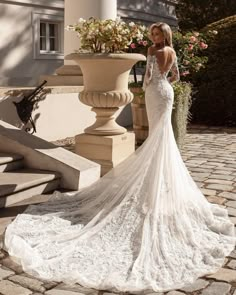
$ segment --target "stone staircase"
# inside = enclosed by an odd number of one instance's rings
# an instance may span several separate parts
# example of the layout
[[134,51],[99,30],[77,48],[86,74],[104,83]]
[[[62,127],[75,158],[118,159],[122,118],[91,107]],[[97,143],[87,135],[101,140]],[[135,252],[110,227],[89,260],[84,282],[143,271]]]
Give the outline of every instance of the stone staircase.
[[47,192],[51,192],[59,187],[60,181],[60,173],[51,171],[41,170],[30,168],[26,168],[24,162],[24,158],[19,155],[11,153],[0,152],[0,208],[12,206],[12,205],[20,202],[33,196],[42,194]]

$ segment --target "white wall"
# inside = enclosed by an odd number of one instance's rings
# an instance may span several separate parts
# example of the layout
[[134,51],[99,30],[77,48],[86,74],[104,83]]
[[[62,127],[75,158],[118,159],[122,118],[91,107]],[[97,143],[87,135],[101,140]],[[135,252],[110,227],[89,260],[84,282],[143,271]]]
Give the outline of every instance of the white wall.
[[[38,84],[39,76],[43,74],[52,74],[57,68],[63,64],[63,59],[50,59],[40,60],[34,58],[34,45],[33,20],[32,13],[35,11],[42,11],[42,13],[46,13],[63,16],[63,0],[59,1],[48,1],[43,0],[34,1],[27,0],[23,1],[0,1],[0,34],[1,38],[0,47],[0,86],[29,86]],[[51,2],[51,5],[47,4],[49,2]]]

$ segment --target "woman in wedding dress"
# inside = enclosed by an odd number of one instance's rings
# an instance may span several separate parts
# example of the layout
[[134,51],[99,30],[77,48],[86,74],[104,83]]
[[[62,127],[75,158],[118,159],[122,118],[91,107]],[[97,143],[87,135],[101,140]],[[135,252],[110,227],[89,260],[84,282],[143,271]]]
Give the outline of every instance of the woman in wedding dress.
[[[73,194],[64,194],[56,193],[47,203],[29,206],[25,212],[19,215],[7,228],[5,234],[5,248],[23,267],[25,271],[40,278],[56,281],[78,283],[87,287],[104,290],[136,292],[153,291],[166,291],[179,288],[194,281],[199,277],[216,271],[224,263],[224,257],[232,251],[235,245],[234,226],[229,220],[226,209],[209,203],[195,184],[184,164],[175,141],[171,124],[171,113],[174,96],[171,83],[179,79],[178,69],[175,52],[172,46],[171,30],[167,24],[158,23],[151,26],[150,31],[153,44],[148,50],[147,66],[144,84],[149,127],[149,135],[145,142],[128,158],[91,186]],[[170,70],[171,77],[166,78]]]

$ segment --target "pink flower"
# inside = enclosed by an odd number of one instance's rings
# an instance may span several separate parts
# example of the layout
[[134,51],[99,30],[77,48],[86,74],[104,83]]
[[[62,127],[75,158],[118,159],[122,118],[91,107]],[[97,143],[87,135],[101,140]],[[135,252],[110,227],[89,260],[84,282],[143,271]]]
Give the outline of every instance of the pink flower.
[[202,42],[199,43],[200,48],[205,49],[209,46],[206,44],[207,43]]
[[181,73],[181,76],[186,76],[190,74],[190,72],[189,71],[185,71]]
[[196,43],[197,39],[195,36],[191,36],[190,38],[190,42],[194,43],[195,41]]
[[191,50],[193,50],[193,45],[191,44],[189,44],[188,48],[189,52]]
[[135,43],[131,43],[130,47],[133,49],[137,48],[136,47]]
[[146,46],[148,45],[148,42],[147,41],[143,41],[143,45]]

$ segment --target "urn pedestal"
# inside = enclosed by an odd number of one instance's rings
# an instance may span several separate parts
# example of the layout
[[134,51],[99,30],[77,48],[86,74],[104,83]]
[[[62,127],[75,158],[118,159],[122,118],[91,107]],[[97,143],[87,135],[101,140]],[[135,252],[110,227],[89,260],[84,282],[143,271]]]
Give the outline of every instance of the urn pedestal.
[[129,104],[133,98],[133,94],[129,91],[128,86],[129,73],[133,65],[138,61],[147,59],[143,55],[139,54],[122,53],[118,54],[84,54],[74,53],[66,56],[66,59],[73,60],[78,63],[83,73],[84,85],[84,90],[78,95],[81,102],[92,107],[92,111],[96,112],[96,121],[90,126],[85,129],[84,133],[76,136],[76,153],[82,156],[101,164],[102,168],[102,175],[129,156],[135,149],[135,137],[133,133],[127,132],[126,128],[119,126],[115,120],[115,114],[119,107]]

